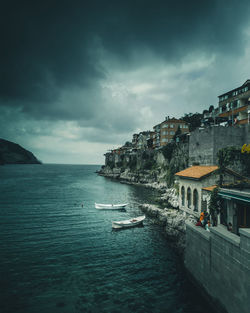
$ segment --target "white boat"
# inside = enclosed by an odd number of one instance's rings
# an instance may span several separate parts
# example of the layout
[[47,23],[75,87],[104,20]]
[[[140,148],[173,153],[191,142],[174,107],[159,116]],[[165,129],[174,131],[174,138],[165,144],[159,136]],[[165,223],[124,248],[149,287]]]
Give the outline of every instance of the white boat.
[[145,215],[141,216],[127,220],[119,221],[113,221],[112,224],[112,228],[117,228],[115,229],[122,228],[127,228],[137,226],[143,224],[144,218],[145,220]]
[[125,209],[125,208],[128,204],[129,203],[121,204],[105,204],[95,203],[95,208],[98,209],[108,209],[112,210],[121,209]]

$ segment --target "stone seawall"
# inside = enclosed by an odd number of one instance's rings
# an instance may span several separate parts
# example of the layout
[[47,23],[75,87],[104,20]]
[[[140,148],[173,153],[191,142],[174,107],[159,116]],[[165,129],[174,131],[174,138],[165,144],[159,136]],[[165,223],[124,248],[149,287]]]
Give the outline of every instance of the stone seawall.
[[[186,231],[186,223],[185,225],[186,218],[184,213],[176,208],[166,208],[162,209],[154,205],[144,204],[140,206],[140,207],[143,212],[148,216],[154,220],[155,222],[163,227],[164,233],[168,239],[171,245],[178,254],[183,257],[185,249],[186,239],[185,233]],[[189,217],[188,219],[189,223],[194,221],[192,217]]]
[[203,228],[194,226],[193,224],[187,223],[186,228],[186,246],[184,260],[185,265],[190,274],[205,292],[214,299],[215,307],[220,308],[229,313],[249,313],[250,305],[250,252],[250,229],[240,229],[240,237],[230,232],[222,225],[212,228],[210,232],[205,231]]

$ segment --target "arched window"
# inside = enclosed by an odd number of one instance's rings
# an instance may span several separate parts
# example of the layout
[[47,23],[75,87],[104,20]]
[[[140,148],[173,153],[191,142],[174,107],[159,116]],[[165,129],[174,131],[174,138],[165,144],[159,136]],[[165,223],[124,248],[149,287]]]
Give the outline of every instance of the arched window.
[[183,206],[185,206],[185,190],[184,186],[182,186],[181,191],[182,207]]
[[191,208],[191,191],[190,187],[188,187],[187,192],[187,204],[188,208]]
[[194,211],[198,211],[198,193],[196,189],[193,191],[193,201]]

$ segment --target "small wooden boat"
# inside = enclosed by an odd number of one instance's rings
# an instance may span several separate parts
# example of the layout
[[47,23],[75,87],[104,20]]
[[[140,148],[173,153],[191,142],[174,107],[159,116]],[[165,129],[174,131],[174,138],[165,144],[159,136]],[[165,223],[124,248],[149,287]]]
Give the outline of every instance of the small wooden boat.
[[127,228],[136,226],[141,225],[142,225],[145,218],[145,215],[141,216],[127,220],[119,221],[113,221],[112,224],[112,228],[117,228],[115,229],[122,228]]
[[103,204],[95,203],[95,208],[98,209],[108,209],[112,210],[121,209],[126,209],[124,208],[128,205],[127,203],[123,204]]

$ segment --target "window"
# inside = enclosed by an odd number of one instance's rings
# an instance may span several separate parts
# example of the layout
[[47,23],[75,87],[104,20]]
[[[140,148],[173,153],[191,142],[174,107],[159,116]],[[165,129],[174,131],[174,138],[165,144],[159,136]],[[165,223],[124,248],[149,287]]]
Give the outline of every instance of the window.
[[[228,99],[228,97],[230,96],[227,95],[219,97],[219,101],[223,101],[227,99]],[[234,93],[233,91],[233,97],[234,95],[235,91]]]
[[173,131],[168,132],[171,134],[169,135],[174,135],[176,133]]
[[196,189],[193,191],[193,201],[194,211],[198,211],[198,193]]
[[183,128],[184,125],[183,126],[181,123],[180,128]]
[[182,186],[181,191],[181,196],[182,206],[186,205],[185,204],[185,190],[184,186]]
[[174,125],[172,124],[170,124],[170,128],[174,128]]
[[187,192],[187,204],[188,208],[191,208],[191,191],[190,187],[188,187]]

